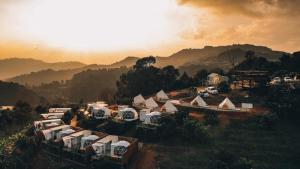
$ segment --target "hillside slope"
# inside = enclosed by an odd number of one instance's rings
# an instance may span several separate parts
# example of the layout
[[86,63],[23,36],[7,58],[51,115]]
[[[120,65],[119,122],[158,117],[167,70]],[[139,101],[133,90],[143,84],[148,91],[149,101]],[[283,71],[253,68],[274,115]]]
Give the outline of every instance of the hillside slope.
[[[281,55],[286,52],[274,51],[269,48],[261,46],[257,46],[245,44],[246,45],[234,45],[211,47],[213,46],[207,46],[201,49],[184,49],[167,57],[156,57],[156,66],[161,67],[168,65],[172,65],[190,73],[194,73],[201,68],[212,69],[217,67],[221,68],[225,70],[229,70],[233,64],[232,58],[234,58],[234,64],[236,65],[244,60],[246,52],[250,50],[254,51],[257,56],[261,56],[266,58],[270,60],[278,60]],[[116,68],[124,66],[131,67],[140,58],[131,56],[110,65],[95,65],[97,64],[88,65],[84,67],[70,70],[50,71],[41,71],[29,74],[19,76],[6,80],[9,81],[15,82],[23,84],[37,85],[41,83],[48,83],[52,81],[56,81],[67,80],[71,79],[74,74],[84,71],[89,69],[94,70],[105,68]]]
[[14,83],[9,83],[1,81],[0,82],[0,105],[13,105],[19,100],[25,101],[31,104],[35,104],[39,103],[40,99],[40,97],[31,90],[28,89],[21,85]]
[[85,64],[78,62],[65,62],[49,63],[39,60],[34,59],[16,58],[9,58],[11,59],[6,59],[0,60],[0,79],[5,79],[16,76],[24,74],[27,74],[31,72],[36,72],[42,70],[48,69],[59,70],[73,69],[78,68],[85,66]]

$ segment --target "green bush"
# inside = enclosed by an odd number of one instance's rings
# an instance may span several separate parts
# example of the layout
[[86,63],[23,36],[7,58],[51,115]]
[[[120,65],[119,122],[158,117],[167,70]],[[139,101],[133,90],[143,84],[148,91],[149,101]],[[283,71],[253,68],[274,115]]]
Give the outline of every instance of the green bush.
[[198,141],[208,141],[209,137],[209,134],[206,127],[201,123],[193,120],[184,120],[183,131],[183,137],[187,140],[192,140],[196,139]]
[[206,112],[204,118],[204,123],[207,125],[215,125],[219,123],[218,114],[215,112]]
[[228,83],[224,81],[220,83],[217,88],[219,89],[217,90],[221,93],[228,93],[230,91],[230,87]]

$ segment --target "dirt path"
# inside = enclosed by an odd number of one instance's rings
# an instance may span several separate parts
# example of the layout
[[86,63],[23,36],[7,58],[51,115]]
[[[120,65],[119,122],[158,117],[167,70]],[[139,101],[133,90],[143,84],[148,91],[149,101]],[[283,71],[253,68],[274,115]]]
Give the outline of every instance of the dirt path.
[[137,154],[137,158],[133,166],[129,168],[134,169],[156,169],[156,165],[155,152],[153,150],[147,149],[143,149]]

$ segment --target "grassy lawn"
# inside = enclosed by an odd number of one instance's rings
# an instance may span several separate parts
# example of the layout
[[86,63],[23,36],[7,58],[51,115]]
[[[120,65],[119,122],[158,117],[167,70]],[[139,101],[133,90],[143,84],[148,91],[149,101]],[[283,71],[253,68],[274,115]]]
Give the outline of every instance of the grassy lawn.
[[170,168],[171,169],[197,169],[201,168],[205,169],[210,168],[210,163],[215,151],[221,149],[228,151],[239,157],[244,157],[253,161],[253,169],[296,169],[300,168],[300,134],[299,130],[300,128],[291,124],[282,122],[278,124],[272,129],[261,129],[252,119],[244,122],[235,122],[223,129],[217,127],[210,130],[212,137],[210,143],[183,143],[180,141],[171,141],[167,143],[161,143],[156,146],[157,154],[157,159],[159,162],[160,169]]

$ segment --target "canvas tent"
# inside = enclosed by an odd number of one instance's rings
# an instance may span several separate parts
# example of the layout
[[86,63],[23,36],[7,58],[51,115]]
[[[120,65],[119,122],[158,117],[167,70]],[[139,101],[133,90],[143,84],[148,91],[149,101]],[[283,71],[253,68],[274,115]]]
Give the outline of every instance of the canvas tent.
[[198,96],[191,101],[191,105],[196,106],[200,106],[204,107],[208,105],[207,104],[200,96]]
[[58,126],[64,124],[64,122],[60,119],[50,119],[50,120],[34,121],[34,126],[37,131],[40,130],[41,130],[51,127]]
[[147,124],[159,124],[160,122],[161,117],[161,113],[159,112],[152,112],[148,114],[146,114],[144,123]]
[[220,103],[218,107],[222,109],[236,110],[234,109],[236,109],[235,105],[231,102],[229,98],[226,98],[222,101],[221,105]]
[[59,141],[65,136],[73,133],[77,131],[74,130],[72,129],[66,129],[68,130],[59,131],[56,135],[56,140]]
[[98,108],[93,108],[92,111],[92,116],[96,119],[103,119],[107,118],[111,116],[111,111],[106,107],[102,107]]
[[152,97],[148,98],[145,102],[145,104],[146,108],[153,109],[159,106],[158,105],[157,103],[156,103]]
[[88,146],[92,144],[92,143],[98,139],[100,138],[96,135],[90,135],[88,136],[82,137],[81,140],[81,145],[80,149],[83,150]]
[[144,97],[140,94],[136,96],[135,95],[133,103],[136,105],[143,104],[145,103],[145,101]]
[[178,109],[169,101],[168,101],[162,106],[162,110],[166,112],[167,113],[171,113],[172,114],[178,111]]
[[168,100],[169,98],[166,93],[162,90],[160,90],[156,95],[156,99],[159,100]]
[[111,156],[113,157],[117,157],[121,158],[123,155],[124,154],[126,153],[127,149],[128,146],[129,148],[130,144],[130,143],[126,141],[122,140],[121,141],[114,143],[111,144]]
[[56,133],[58,133],[60,131],[69,129],[71,127],[68,125],[63,125],[59,126],[52,128],[44,130],[42,130],[42,132],[45,138],[45,140],[49,141],[50,140],[55,139],[56,135]]
[[72,110],[71,108],[50,108],[49,111],[49,113],[65,113]]
[[119,110],[119,115],[121,118],[122,119],[125,121],[132,121],[138,119],[138,114],[136,110],[132,108],[126,108],[124,109],[120,111]]
[[44,113],[46,114],[41,114],[41,116],[45,119],[61,119],[64,115],[64,113]]
[[91,135],[92,132],[89,130],[82,130],[84,131],[80,131],[72,134],[68,136],[63,137],[64,146],[71,149],[76,147],[79,143],[80,145],[81,139],[81,138],[87,136]]
[[110,153],[111,148],[111,144],[117,142],[118,140],[118,136],[113,135],[109,135],[105,137],[100,140],[99,139],[96,143],[92,144],[92,147],[98,157],[99,156],[104,155],[108,153],[110,154],[111,152]]

